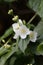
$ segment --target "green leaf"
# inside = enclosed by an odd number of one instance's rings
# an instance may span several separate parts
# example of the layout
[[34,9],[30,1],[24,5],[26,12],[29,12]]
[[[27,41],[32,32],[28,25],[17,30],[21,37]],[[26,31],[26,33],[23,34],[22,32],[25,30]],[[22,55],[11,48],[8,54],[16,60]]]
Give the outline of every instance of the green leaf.
[[26,49],[28,44],[29,44],[29,38],[25,39],[24,40],[22,39],[19,40],[18,46],[23,53],[24,53]]
[[[27,6],[30,6],[33,10],[37,11],[40,4],[41,0],[28,0]],[[36,6],[36,4],[37,4],[37,5]]]
[[28,0],[27,6],[29,7],[29,5],[31,9],[32,8],[35,12],[36,10],[36,13],[40,15],[41,19],[40,23],[36,26],[35,30],[38,34],[39,36],[40,34],[39,40],[41,40],[42,42],[43,38],[43,0]]
[[16,59],[15,55],[14,57],[13,55],[10,60],[9,65],[14,65],[14,63]]
[[3,55],[0,59],[0,65],[4,65],[8,58],[11,58],[9,57],[15,53],[17,49],[15,47],[11,47],[10,51],[6,54]]
[[43,42],[39,44],[37,48],[37,52],[41,55],[43,55]]
[[38,36],[41,36],[37,39],[42,40],[43,40],[43,20],[39,22],[39,23],[34,30],[35,31],[38,33]]
[[34,30],[37,32],[38,32],[39,35],[42,35],[43,33],[43,21],[40,21],[38,25],[36,26]]
[[3,46],[0,48],[0,56],[6,53],[7,51],[8,53],[8,49]]
[[28,0],[27,6],[29,7],[30,5],[30,9],[31,8],[39,14],[42,19],[43,17],[43,0]]
[[8,30],[6,30],[4,34],[2,34],[4,35],[0,37],[0,41],[5,38],[9,36],[13,33],[13,30],[11,26]]

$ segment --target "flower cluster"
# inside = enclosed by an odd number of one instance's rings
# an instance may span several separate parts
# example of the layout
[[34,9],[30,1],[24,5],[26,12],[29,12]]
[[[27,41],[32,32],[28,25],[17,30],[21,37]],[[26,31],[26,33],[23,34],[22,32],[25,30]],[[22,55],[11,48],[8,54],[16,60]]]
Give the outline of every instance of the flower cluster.
[[19,36],[21,39],[25,39],[27,36],[28,35],[29,35],[30,41],[35,42],[37,39],[37,32],[29,30],[29,28],[27,28],[27,26],[23,24],[21,18],[20,20],[19,18],[17,23],[12,24],[13,30],[15,33],[14,37],[12,38],[17,39]]

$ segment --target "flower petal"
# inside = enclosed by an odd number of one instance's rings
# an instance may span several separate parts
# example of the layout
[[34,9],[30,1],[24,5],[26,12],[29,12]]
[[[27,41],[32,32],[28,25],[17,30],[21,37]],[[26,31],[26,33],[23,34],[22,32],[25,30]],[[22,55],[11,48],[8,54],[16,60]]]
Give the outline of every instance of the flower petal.
[[34,38],[29,40],[33,41],[31,42],[36,42],[37,38]]
[[21,19],[19,19],[19,24],[22,25],[23,24]]
[[37,32],[33,31],[30,31],[30,35],[29,38],[30,36],[30,41],[35,42],[36,42],[37,38]]
[[26,35],[20,35],[21,38],[24,39],[26,38]]
[[14,23],[13,25],[12,23],[13,30],[15,33],[17,29],[18,31],[19,25],[18,23]]
[[23,26],[20,26],[19,30],[19,34],[22,39],[26,38],[27,35],[30,34],[29,30],[25,25],[21,25]]
[[27,33],[25,34],[29,35],[30,34],[30,30],[28,29],[26,29],[26,31]]
[[18,33],[17,35],[16,33],[13,38],[16,39],[19,37]]

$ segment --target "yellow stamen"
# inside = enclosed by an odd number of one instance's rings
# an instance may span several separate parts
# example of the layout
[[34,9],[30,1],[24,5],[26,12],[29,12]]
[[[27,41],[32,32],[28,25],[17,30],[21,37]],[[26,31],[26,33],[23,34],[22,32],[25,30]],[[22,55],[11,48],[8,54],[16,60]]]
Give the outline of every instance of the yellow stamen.
[[24,33],[27,31],[23,29],[22,28],[21,32]]
[[32,31],[29,36],[31,38],[33,38],[34,35]]

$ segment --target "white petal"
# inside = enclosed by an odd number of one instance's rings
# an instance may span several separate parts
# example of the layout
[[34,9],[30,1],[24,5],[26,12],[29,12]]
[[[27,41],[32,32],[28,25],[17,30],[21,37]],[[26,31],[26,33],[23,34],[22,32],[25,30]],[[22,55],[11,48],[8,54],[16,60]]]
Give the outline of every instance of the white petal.
[[21,38],[24,39],[26,38],[26,35],[20,35]]
[[16,34],[15,34],[13,38],[16,39],[20,36]]
[[19,19],[19,24],[22,25],[23,24],[21,19]]
[[26,36],[27,35],[31,33],[30,32],[28,28],[24,25],[23,24],[23,28],[25,31]]
[[30,34],[30,30],[29,29],[25,30],[28,32],[25,34],[29,35]]
[[31,42],[36,42],[37,38],[34,38],[29,40],[33,41]]
[[[36,42],[37,38],[37,32],[34,31],[30,31],[30,39],[32,42]],[[32,33],[32,37],[31,35]]]
[[19,25],[18,23],[14,23],[13,25],[12,23],[13,30],[14,32],[18,29]]
[[19,34],[22,39],[26,38],[26,37],[29,33],[29,29],[24,25],[22,25],[21,27],[20,25]]

